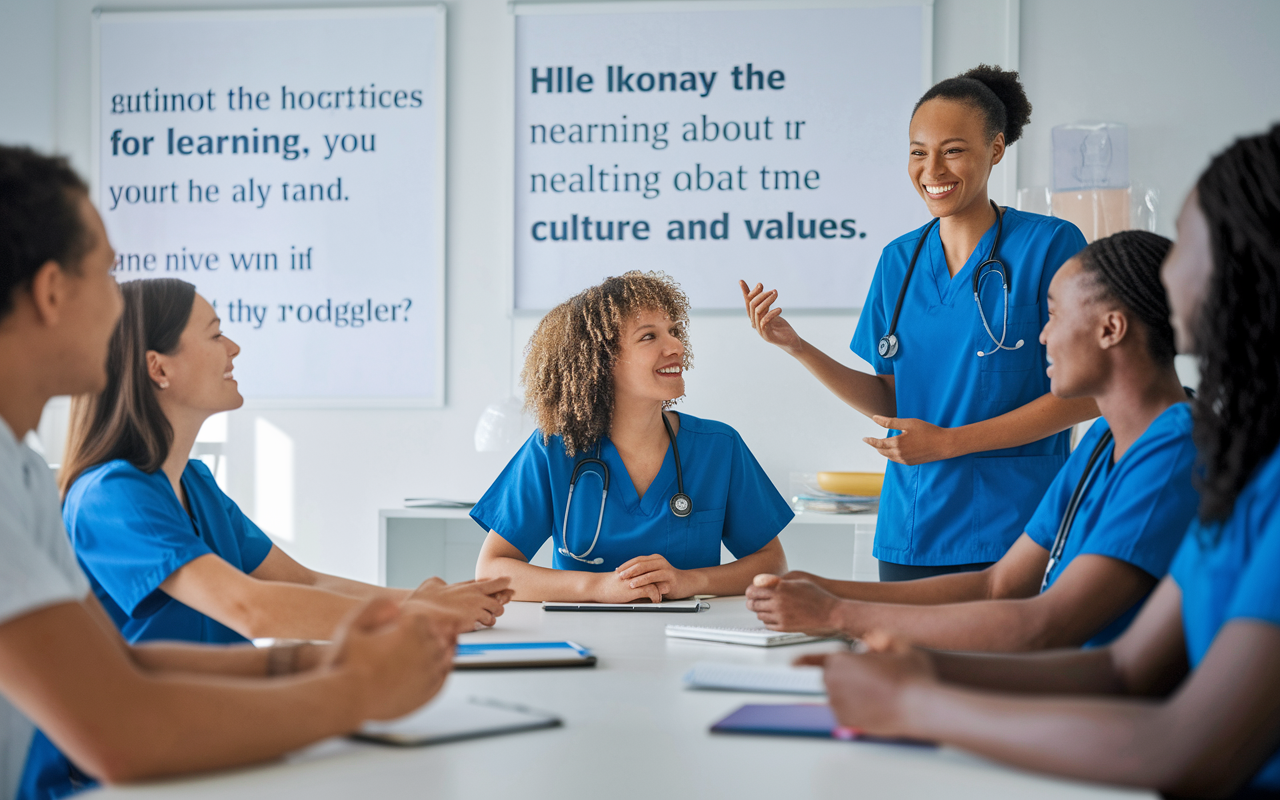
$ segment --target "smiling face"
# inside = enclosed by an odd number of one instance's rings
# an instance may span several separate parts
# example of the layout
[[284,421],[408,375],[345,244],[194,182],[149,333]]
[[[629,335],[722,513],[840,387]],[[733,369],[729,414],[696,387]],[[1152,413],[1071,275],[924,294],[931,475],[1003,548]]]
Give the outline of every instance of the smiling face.
[[180,337],[178,347],[168,355],[147,351],[149,373],[153,382],[161,388],[159,395],[166,412],[183,411],[201,412],[207,415],[240,407],[244,403],[233,375],[233,360],[240,351],[239,346],[222,334],[218,317],[209,303],[197,293],[187,323]]
[[1168,297],[1178,353],[1193,353],[1196,347],[1194,332],[1198,323],[1201,306],[1207,294],[1212,270],[1212,257],[1208,224],[1200,207],[1197,191],[1193,189],[1186,199],[1177,221],[1177,238],[1161,269],[1161,279]]
[[943,98],[935,98],[922,104],[913,116],[910,125],[910,150],[908,172],[917,191],[924,200],[931,214],[936,217],[948,217],[978,204],[986,205],[987,200],[987,183],[992,167],[1001,160],[1004,150],[1004,134],[997,134],[994,140],[988,140],[985,121],[981,111],[966,103]]
[[661,403],[679,398],[685,394],[683,371],[685,348],[679,337],[679,324],[672,322],[669,316],[658,310],[640,311],[629,320],[623,332],[619,355],[613,369],[615,396],[618,401],[650,401]]
[[1114,304],[1098,299],[1098,289],[1093,278],[1085,274],[1079,258],[1072,258],[1059,269],[1051,283],[1048,294],[1048,321],[1040,335],[1040,342],[1045,346],[1049,365],[1046,372],[1051,381],[1051,392],[1060,399],[1092,395],[1106,375],[1105,360],[1100,357],[1110,340],[1115,319],[1108,319],[1119,311]]

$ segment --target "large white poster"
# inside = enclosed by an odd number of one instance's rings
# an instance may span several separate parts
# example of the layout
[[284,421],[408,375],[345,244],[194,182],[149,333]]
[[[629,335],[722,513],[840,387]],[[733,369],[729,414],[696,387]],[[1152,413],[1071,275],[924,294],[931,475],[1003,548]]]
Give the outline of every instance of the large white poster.
[[285,403],[440,404],[443,400],[443,171],[444,11],[436,6],[394,9],[231,12],[102,13],[97,29],[96,198],[118,255],[117,279],[177,277],[191,282],[217,308],[225,333],[242,345],[236,376],[245,397]]
[[714,4],[647,4],[642,11],[617,11],[628,7],[516,6],[514,304],[517,309],[546,309],[601,278],[630,269],[661,269],[677,277],[697,309],[740,308],[739,278],[779,288],[786,308],[856,308],[862,306],[881,248],[928,217],[906,174],[908,118],[930,75],[931,3],[878,6],[714,10]]

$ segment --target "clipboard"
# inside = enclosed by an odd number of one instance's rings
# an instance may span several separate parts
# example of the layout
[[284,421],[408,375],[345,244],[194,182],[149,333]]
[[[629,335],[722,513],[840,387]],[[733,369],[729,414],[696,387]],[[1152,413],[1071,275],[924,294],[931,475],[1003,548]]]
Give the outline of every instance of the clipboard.
[[431,702],[410,714],[395,720],[366,722],[351,738],[374,743],[402,747],[431,745],[561,726],[563,721],[556,715],[497,700],[473,697],[463,699],[446,697]]
[[521,642],[457,644],[452,667],[456,670],[500,669],[511,668],[588,667],[597,664],[597,659],[587,648],[570,641],[552,641],[548,642]]
[[542,605],[543,611],[583,611],[606,612],[655,612],[678,613],[693,613],[710,608],[709,604],[701,600],[695,598],[686,600],[668,601],[657,603],[649,601],[626,603],[608,603],[543,601]]

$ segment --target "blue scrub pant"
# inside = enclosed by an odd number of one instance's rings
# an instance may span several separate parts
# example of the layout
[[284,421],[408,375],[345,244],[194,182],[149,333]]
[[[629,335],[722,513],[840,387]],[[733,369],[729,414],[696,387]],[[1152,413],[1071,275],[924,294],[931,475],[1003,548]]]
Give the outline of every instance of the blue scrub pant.
[[880,582],[892,582],[912,580],[956,573],[982,571],[995,562],[987,562],[955,565],[937,566],[923,566],[903,565],[879,560],[878,565]]

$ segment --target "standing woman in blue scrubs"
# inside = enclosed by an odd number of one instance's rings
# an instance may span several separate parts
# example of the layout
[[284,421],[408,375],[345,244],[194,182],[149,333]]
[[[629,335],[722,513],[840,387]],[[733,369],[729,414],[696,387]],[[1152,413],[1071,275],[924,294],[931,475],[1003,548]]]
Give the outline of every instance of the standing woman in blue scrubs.
[[[874,552],[882,580],[903,580],[985,568],[1000,558],[1017,538],[1069,454],[1069,427],[1098,414],[1092,398],[1062,400],[1051,395],[1038,334],[1047,321],[1047,290],[1058,268],[1087,244],[1077,227],[1066,221],[995,206],[988,196],[988,176],[1029,120],[1031,107],[1015,73],[984,65],[933,86],[917,103],[910,123],[908,175],[935,220],[891,242],[882,253],[850,347],[874,368],[874,376],[846,367],[802,339],[773,305],[779,293],[740,282],[750,320],[763,339],[792,355],[842,400],[898,435],[864,440],[889,459],[880,505]],[[981,310],[974,299],[974,278],[979,281]]]
[[1194,435],[1200,468],[1198,513],[1166,577],[1128,630],[1111,647],[1043,653],[1028,657],[925,651],[873,639],[882,652],[825,658],[827,689],[839,722],[875,735],[916,737],[956,746],[1021,767],[1084,780],[1151,788],[1169,796],[1269,798],[1280,796],[1280,528],[1280,236],[1280,128],[1242,140],[1214,159],[1186,201],[1177,222],[1178,240],[1163,268],[1179,350],[1197,354],[1202,379],[1194,405]]
[[[509,576],[517,600],[621,602],[743,593],[756,573],[784,573],[787,563],[777,535],[794,516],[736,431],[725,424],[667,410],[685,393],[683,374],[693,360],[688,345],[688,300],[675,282],[664,274],[632,271],[584,291],[547,313],[529,342],[521,380],[538,428],[470,513],[488,533],[477,564],[477,578]],[[553,570],[528,563],[550,537],[554,547]],[[722,544],[738,559],[721,566]]]

